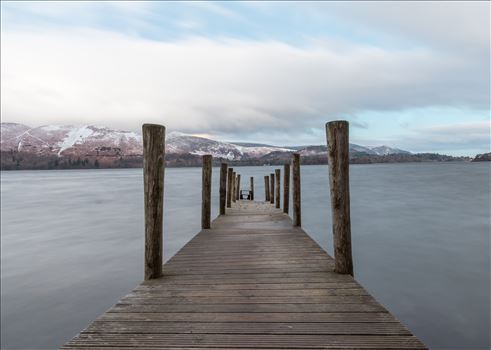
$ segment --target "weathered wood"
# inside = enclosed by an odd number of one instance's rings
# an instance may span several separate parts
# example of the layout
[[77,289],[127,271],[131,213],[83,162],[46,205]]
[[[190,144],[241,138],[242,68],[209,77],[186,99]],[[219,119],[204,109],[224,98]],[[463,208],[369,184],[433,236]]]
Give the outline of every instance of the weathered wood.
[[280,175],[281,177],[280,169],[275,169],[275,187],[276,185],[275,192],[275,206],[276,208],[280,208]]
[[237,183],[236,196],[236,200],[239,200],[240,198],[240,184],[241,176],[239,173],[237,176]]
[[269,180],[269,176],[264,176],[265,195],[265,201],[268,202],[270,201],[270,197]]
[[232,202],[236,203],[236,172],[233,172],[232,181]]
[[227,185],[227,208],[231,208],[232,199],[233,187],[233,168],[228,168]]
[[65,349],[104,349],[108,348],[177,349],[201,348],[212,349],[342,349],[425,349],[424,345],[417,339],[349,275],[334,273],[334,260],[300,228],[294,228],[289,217],[267,202],[239,201],[214,221],[210,230],[203,230],[165,264],[164,274],[161,278],[145,281],[62,348]]
[[219,208],[219,212],[220,216],[225,214],[226,206],[226,202],[227,188],[226,190],[227,182],[227,171],[228,165],[225,163],[221,163],[220,172],[220,180],[219,195],[220,199]]
[[202,200],[201,223],[201,229],[209,229],[211,224],[211,184],[212,178],[212,155],[202,155]]
[[160,277],[162,273],[163,251],[163,206],[164,178],[165,136],[165,127],[160,125],[150,124],[144,124],[142,128],[144,161],[144,201],[145,223],[145,280],[153,279]]
[[293,226],[301,226],[301,192],[300,169],[300,154],[294,153],[292,156],[292,170],[293,204]]
[[283,190],[283,212],[287,214],[289,213],[289,209],[290,189],[290,165],[285,163],[284,167],[284,171]]
[[270,175],[270,203],[273,204],[274,204],[275,196],[275,175],[276,174],[272,173]]
[[254,200],[254,177],[250,177],[250,187],[251,195],[250,200]]
[[353,267],[351,241],[350,208],[349,181],[349,125],[347,121],[333,121],[326,123],[326,132],[328,151],[328,162],[330,185],[331,206],[332,218],[332,228],[334,239],[335,271],[342,274],[348,274],[353,275]]

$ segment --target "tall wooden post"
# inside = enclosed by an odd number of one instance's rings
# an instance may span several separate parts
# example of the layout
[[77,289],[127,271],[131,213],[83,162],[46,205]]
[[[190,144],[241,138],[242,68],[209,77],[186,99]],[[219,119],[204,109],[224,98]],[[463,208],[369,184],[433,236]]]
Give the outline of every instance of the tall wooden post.
[[331,205],[332,217],[332,227],[334,239],[335,271],[341,274],[348,274],[353,275],[353,267],[351,241],[350,212],[349,177],[349,125],[347,121],[333,121],[326,123],[326,132],[328,151],[328,161],[330,184]]
[[270,203],[274,204],[275,195],[274,192],[275,188],[274,179],[274,173],[273,173],[271,174],[270,175]]
[[165,127],[160,125],[150,124],[144,124],[142,127],[144,163],[143,165],[144,173],[144,202],[145,224],[145,280],[154,279],[160,277],[162,273],[163,257],[163,197],[164,187]]
[[292,176],[293,198],[293,226],[301,226],[301,204],[300,171],[300,155],[294,152],[292,162]]
[[203,155],[202,158],[202,202],[201,225],[201,229],[209,229],[211,222],[211,188],[212,166],[212,155]]
[[264,176],[265,194],[265,201],[268,202],[270,201],[270,197],[269,180],[269,176]]
[[237,182],[236,199],[239,200],[240,198],[240,184],[241,176],[239,173],[237,176]]
[[254,200],[254,177],[250,177],[250,188],[251,194],[250,199],[253,200]]
[[227,198],[227,208],[231,208],[232,195],[233,187],[233,168],[228,168],[227,189],[227,194],[226,192]]
[[280,208],[280,169],[275,169],[275,187],[276,185],[275,192],[275,200],[276,208]]
[[220,212],[219,210],[220,215],[224,215],[225,214],[226,202],[226,197],[227,175],[227,171],[228,165],[225,163],[221,163],[220,172],[220,187],[219,191],[220,201]]
[[289,213],[289,209],[290,189],[290,165],[285,163],[284,167],[284,171],[283,192],[283,212],[287,214]]
[[232,179],[232,202],[236,203],[236,172],[233,172]]

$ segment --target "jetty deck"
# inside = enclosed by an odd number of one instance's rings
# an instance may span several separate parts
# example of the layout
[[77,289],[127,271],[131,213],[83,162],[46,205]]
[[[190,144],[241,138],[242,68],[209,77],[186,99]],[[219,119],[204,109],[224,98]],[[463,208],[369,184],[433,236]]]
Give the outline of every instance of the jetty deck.
[[163,266],[162,276],[142,283],[63,347],[62,349],[98,348],[187,349],[194,348],[229,349],[425,349],[424,345],[412,334],[348,274],[334,273],[334,260],[299,227],[294,227],[288,215],[268,202],[237,200],[225,214],[217,217],[211,224],[211,228],[200,232]]

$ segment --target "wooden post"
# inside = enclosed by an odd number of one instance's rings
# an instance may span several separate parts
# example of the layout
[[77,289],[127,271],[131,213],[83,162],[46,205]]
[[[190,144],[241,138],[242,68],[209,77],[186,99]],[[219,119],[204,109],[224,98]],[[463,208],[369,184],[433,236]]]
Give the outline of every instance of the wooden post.
[[270,197],[269,182],[269,176],[264,176],[265,190],[265,201],[268,202],[270,201]]
[[250,189],[251,193],[250,198],[252,200],[254,200],[254,177],[250,177]]
[[212,155],[203,155],[202,158],[202,202],[201,225],[201,229],[209,229],[211,222],[211,188],[212,166]]
[[283,192],[283,212],[287,214],[289,213],[289,200],[290,196],[289,192],[290,188],[290,165],[285,163],[284,167],[284,171]]
[[233,168],[228,168],[227,188],[227,194],[226,192],[227,198],[227,208],[231,208],[232,195],[233,187]]
[[292,176],[293,198],[293,226],[301,226],[301,204],[300,171],[300,155],[294,152],[292,162]]
[[275,195],[274,192],[275,187],[274,180],[274,173],[270,174],[270,203],[273,204],[274,204]]
[[350,214],[349,175],[349,125],[347,121],[333,121],[326,123],[326,132],[328,151],[328,161],[330,184],[330,188],[332,219],[332,227],[334,239],[335,271],[341,274],[348,274],[353,275],[353,267],[351,241]]
[[144,173],[144,203],[145,225],[145,280],[155,279],[162,275],[163,255],[163,203],[164,177],[165,135],[165,127],[160,125],[150,124],[144,124],[142,127],[144,163],[143,165]]
[[241,176],[239,173],[237,176],[237,184],[236,199],[239,200],[240,198],[240,182]]
[[275,182],[276,180],[275,187],[276,185],[275,192],[275,200],[276,208],[280,208],[280,169],[275,169]]
[[221,163],[220,172],[220,187],[219,191],[220,201],[220,212],[219,210],[220,215],[224,215],[225,214],[226,202],[226,195],[227,189],[226,191],[227,179],[227,171],[228,165],[225,163]]
[[232,181],[232,202],[236,203],[236,172],[233,172]]

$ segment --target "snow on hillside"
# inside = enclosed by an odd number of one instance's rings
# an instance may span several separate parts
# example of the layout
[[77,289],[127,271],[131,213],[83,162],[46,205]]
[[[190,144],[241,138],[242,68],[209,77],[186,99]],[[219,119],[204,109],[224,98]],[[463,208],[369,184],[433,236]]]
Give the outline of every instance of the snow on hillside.
[[[142,156],[142,136],[136,132],[114,130],[101,126],[45,125],[34,129],[22,124],[10,123],[1,123],[1,151],[8,151],[13,150],[33,153],[75,157],[90,156]],[[326,145],[313,146],[279,147],[268,145],[256,144],[223,142],[196,136],[189,135],[174,131],[166,134],[166,152],[176,154],[188,154],[199,155],[210,154],[214,157],[235,160],[257,158],[263,157],[274,152],[278,153],[298,151],[304,156],[314,156],[326,153]],[[362,152],[373,155],[382,155],[409,152],[385,146],[367,147],[354,144],[350,144],[350,152]]]

